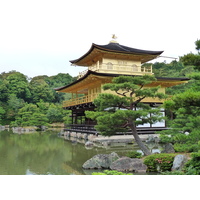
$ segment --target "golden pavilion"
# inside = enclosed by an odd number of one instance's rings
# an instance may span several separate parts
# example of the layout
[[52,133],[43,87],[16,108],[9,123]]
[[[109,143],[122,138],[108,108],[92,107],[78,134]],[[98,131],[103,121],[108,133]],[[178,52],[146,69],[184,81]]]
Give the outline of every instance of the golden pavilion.
[[[76,81],[68,85],[54,89],[58,92],[71,93],[71,99],[67,101],[63,102],[63,108],[72,111],[71,116],[72,120],[69,129],[71,129],[86,132],[91,132],[91,130],[94,130],[94,125],[96,123],[85,117],[85,110],[94,110],[95,106],[92,101],[101,93],[110,92],[102,90],[102,85],[106,83],[110,83],[113,77],[124,75],[137,76],[141,76],[145,74],[153,75],[152,69],[152,65],[143,65],[143,64],[156,58],[160,56],[164,51],[154,51],[138,49],[122,45],[117,42],[113,36],[113,40],[109,44],[103,45],[98,45],[93,43],[89,51],[79,58],[75,60],[71,60],[72,66],[81,66],[86,67],[86,71],[80,72]],[[190,79],[186,78],[176,78],[156,77],[158,81],[156,81],[147,86],[149,87],[160,86],[159,92],[165,93],[166,88],[180,84],[185,83]],[[165,129],[165,122],[161,123],[153,124],[147,124],[137,128],[142,128]],[[159,99],[146,98],[142,101],[151,105],[157,106],[163,103],[163,101]],[[162,111],[164,116],[164,109],[163,111]]]

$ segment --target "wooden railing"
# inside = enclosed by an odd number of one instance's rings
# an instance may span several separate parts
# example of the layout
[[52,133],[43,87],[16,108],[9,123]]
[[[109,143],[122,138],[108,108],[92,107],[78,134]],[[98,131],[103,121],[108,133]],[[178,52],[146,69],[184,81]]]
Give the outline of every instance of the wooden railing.
[[[93,134],[98,135],[99,133],[100,132],[95,129],[95,125],[79,124],[67,124],[64,129],[65,131],[78,132],[90,134]],[[153,134],[157,132],[158,131],[167,130],[170,128],[162,127],[137,127],[138,134]],[[132,135],[132,134],[131,130],[127,129],[128,130],[124,130],[124,132],[116,132],[115,135]]]
[[68,131],[80,132],[85,133],[97,134],[98,132],[94,127],[94,125],[80,124],[68,124],[65,126],[65,130]]
[[76,105],[80,105],[81,104],[93,102],[94,99],[97,98],[98,94],[96,93],[89,95],[75,98],[69,99],[71,100],[65,101],[63,103],[63,107],[67,107]]

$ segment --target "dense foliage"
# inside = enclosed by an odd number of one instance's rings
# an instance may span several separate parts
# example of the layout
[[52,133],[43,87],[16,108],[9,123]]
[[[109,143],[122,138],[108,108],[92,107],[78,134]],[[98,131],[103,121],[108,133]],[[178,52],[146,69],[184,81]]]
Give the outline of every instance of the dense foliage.
[[[200,61],[200,55],[198,51],[198,54],[194,54],[191,56],[192,53],[183,56],[180,59],[186,68],[189,65],[193,65],[194,70],[187,74],[191,79],[187,85],[186,83],[184,90],[180,93],[175,90],[175,95],[170,99],[172,100],[165,101],[164,106],[167,111],[174,114],[173,118],[169,120],[168,124],[172,129],[163,132],[161,136],[161,142],[170,142],[174,145],[175,151],[180,152],[198,152],[200,149],[200,91],[200,73],[198,70],[200,69],[197,63],[197,57]],[[199,40],[195,41],[196,46],[197,44],[196,49],[199,50]]]
[[186,174],[189,175],[200,175],[200,152],[193,152],[195,153],[191,153],[191,158],[192,156],[191,160],[189,160],[186,164],[184,169]]
[[63,116],[65,119],[68,114],[68,111],[63,110],[61,104],[63,100],[68,100],[69,96],[65,94],[55,92],[54,88],[69,84],[76,79],[68,74],[64,74],[60,73],[58,75],[49,77],[47,76],[37,76],[32,78],[32,79],[19,72],[11,71],[7,73],[4,72],[0,74],[0,124],[9,124],[13,126],[36,126],[40,127],[49,123],[60,122],[64,121]]

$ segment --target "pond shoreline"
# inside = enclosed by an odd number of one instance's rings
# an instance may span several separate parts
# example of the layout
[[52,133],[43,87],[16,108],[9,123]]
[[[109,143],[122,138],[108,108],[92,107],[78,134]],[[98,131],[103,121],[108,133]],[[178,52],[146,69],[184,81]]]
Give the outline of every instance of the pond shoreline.
[[46,126],[42,126],[39,130],[39,128],[35,126],[19,127],[11,127],[8,125],[1,126],[0,124],[0,131],[12,131],[13,133],[22,134],[28,133],[32,133],[40,131],[55,130],[56,130],[63,131],[61,130],[65,127],[61,126],[54,125]]
[[[74,132],[66,131],[61,131],[58,135],[66,140],[68,140],[74,142],[82,143],[86,145],[87,147],[98,146],[106,147],[111,146],[118,146],[122,145],[123,146],[136,143],[134,138],[133,135],[120,135],[106,136],[90,134]],[[139,136],[143,142],[145,142],[151,138],[159,140],[159,134],[141,134],[143,135],[139,135]]]
[[[37,129],[39,128],[35,126],[21,127],[10,127],[9,125],[1,126],[0,124],[0,131],[4,131],[5,130],[9,131],[9,130],[13,131],[13,133],[23,134],[26,133],[33,133],[39,131],[53,130],[58,130],[58,135],[63,137],[68,140],[77,140],[77,142],[84,143],[85,143],[88,141],[98,144],[104,145],[106,144],[108,145],[112,143],[120,143],[131,144],[135,141],[133,136],[131,135],[120,135],[106,136],[90,134],[83,133],[77,132],[64,131],[64,127],[62,126],[53,125],[46,127],[48,126],[42,126],[41,129]],[[139,136],[143,142],[144,142],[150,138],[151,137],[160,139],[159,138],[159,134],[141,134]]]

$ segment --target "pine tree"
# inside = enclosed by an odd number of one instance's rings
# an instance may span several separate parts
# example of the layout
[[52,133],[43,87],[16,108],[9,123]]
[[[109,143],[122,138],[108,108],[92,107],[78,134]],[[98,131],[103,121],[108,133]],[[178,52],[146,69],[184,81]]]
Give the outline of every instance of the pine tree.
[[145,155],[151,154],[148,148],[143,143],[138,135],[136,127],[143,124],[148,123],[152,124],[163,119],[161,116],[160,109],[151,107],[147,104],[142,103],[142,100],[148,97],[157,98],[163,99],[167,97],[162,93],[158,92],[159,87],[150,87],[148,88],[144,86],[156,80],[155,76],[145,75],[143,76],[121,76],[113,78],[112,83],[110,83],[103,85],[103,90],[109,90],[114,92],[114,94],[108,93],[103,93],[99,95],[97,99],[95,99],[94,103],[97,107],[96,111],[86,111],[86,117],[90,118],[97,121],[97,125],[95,127],[100,133],[100,134],[109,136],[116,134],[116,132],[126,131],[131,130],[136,142],[139,146]]

